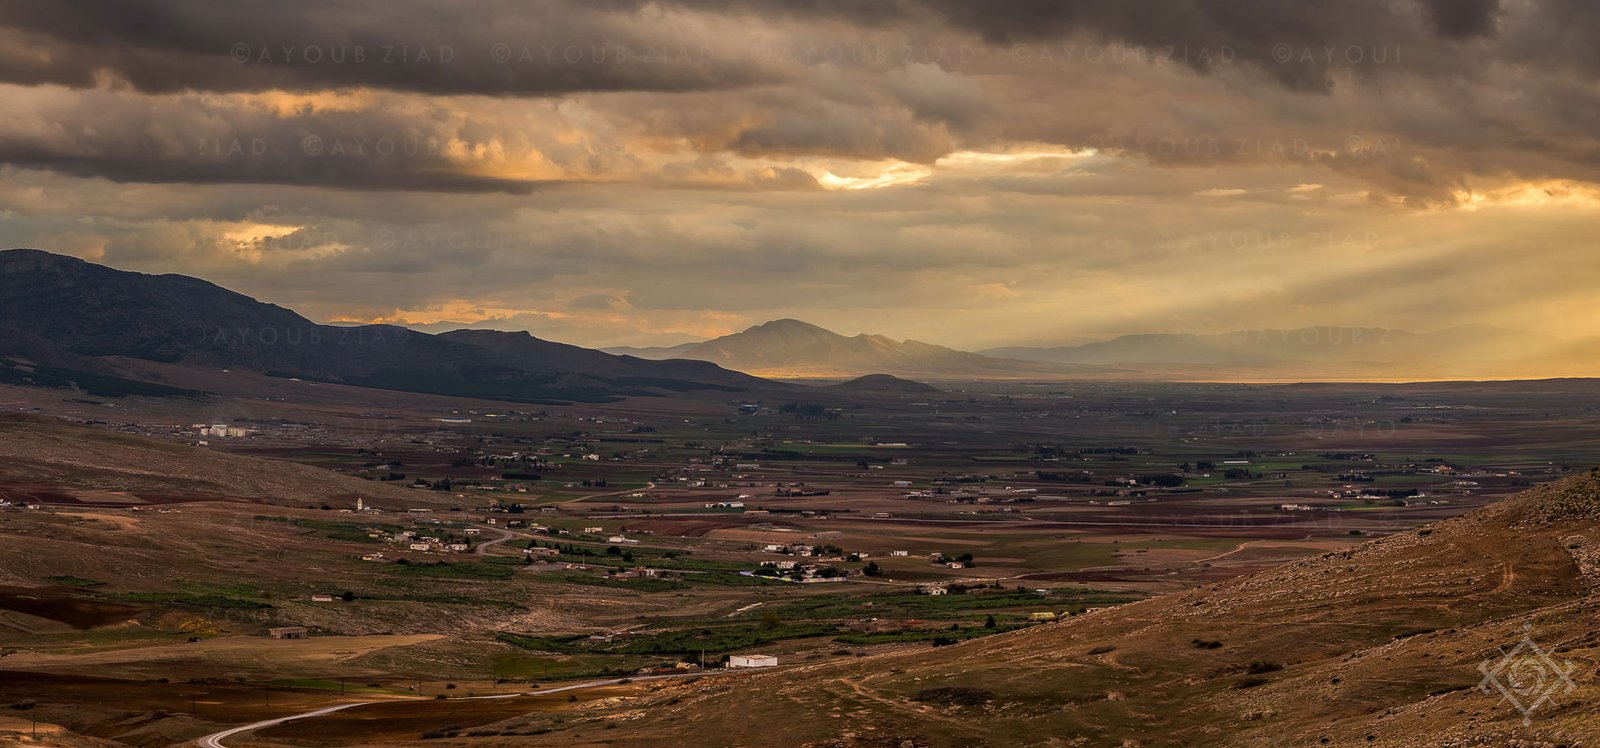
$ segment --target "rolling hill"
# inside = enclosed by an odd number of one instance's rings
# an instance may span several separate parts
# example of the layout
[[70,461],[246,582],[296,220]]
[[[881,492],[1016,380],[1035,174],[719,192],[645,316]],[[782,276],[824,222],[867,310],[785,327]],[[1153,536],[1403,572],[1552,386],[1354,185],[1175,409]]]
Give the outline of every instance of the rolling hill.
[[0,252],[0,355],[29,363],[21,369],[11,360],[0,373],[6,381],[52,384],[93,382],[93,377],[127,373],[126,362],[150,362],[188,367],[237,367],[276,376],[414,392],[525,402],[560,400],[595,401],[693,391],[732,392],[777,385],[701,362],[643,360],[542,340],[527,334],[465,331],[433,335],[389,325],[335,326],[316,324],[285,308],[262,302],[193,277],[128,272],[37,250],[17,249]]
[[661,348],[609,348],[610,352],[655,359],[689,359],[709,361],[731,369],[768,377],[853,377],[877,373],[915,377],[1006,378],[1087,373],[1100,368],[1002,359],[912,340],[899,341],[880,335],[845,336],[800,320],[782,319],[759,324],[743,331],[698,343]]
[[862,393],[905,395],[924,395],[942,392],[939,388],[924,383],[883,374],[870,374],[837,384],[827,385],[828,390]]
[[[319,504],[328,501],[351,502],[361,497],[370,504],[402,509],[443,503],[437,492],[408,490],[392,483],[368,480],[294,462],[250,457],[79,425],[47,417],[0,413],[0,498],[25,504],[36,491],[50,494],[44,503],[130,505],[183,501],[230,499],[291,505]],[[82,492],[78,499],[67,499],[74,492]]]

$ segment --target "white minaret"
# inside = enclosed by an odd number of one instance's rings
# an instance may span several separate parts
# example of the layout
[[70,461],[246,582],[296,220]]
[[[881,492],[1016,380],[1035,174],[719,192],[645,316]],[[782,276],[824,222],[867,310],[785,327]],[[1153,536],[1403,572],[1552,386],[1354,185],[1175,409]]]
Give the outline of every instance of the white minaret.
[[363,512],[365,508],[364,505],[364,499],[358,496],[358,500],[356,506],[356,512]]

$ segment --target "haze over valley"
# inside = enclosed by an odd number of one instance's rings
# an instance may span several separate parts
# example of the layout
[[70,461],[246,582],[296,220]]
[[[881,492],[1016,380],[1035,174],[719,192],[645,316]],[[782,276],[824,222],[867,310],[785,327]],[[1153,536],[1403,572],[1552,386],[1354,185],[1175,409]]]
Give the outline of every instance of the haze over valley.
[[0,669],[0,748],[1093,748],[1342,746],[1580,748],[1600,737],[1600,267],[1592,247],[1600,219],[1600,5],[1563,0],[835,1],[328,0],[268,3],[185,0],[0,0]]

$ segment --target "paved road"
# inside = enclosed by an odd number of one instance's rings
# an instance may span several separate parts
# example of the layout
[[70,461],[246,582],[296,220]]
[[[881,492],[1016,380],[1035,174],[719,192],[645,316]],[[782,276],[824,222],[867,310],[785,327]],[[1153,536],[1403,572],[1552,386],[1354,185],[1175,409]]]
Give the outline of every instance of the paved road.
[[[263,721],[232,728],[199,738],[196,744],[202,748],[227,748],[223,740],[238,734],[271,727],[288,722],[321,716],[351,708],[368,705],[396,703],[396,700],[377,700],[341,704],[292,715]],[[738,671],[700,672],[647,676],[627,677],[592,681],[522,692],[492,695],[454,698],[449,701],[504,699],[548,694],[623,683],[656,680],[705,677],[755,671]]]

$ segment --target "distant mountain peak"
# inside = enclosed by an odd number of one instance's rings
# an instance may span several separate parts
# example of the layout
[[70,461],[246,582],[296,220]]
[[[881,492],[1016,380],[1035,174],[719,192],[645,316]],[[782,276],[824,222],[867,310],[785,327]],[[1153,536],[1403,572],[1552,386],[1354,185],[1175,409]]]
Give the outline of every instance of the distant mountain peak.
[[780,318],[756,325],[746,330],[765,329],[773,330],[792,329],[798,329],[827,332],[833,332],[814,324],[793,318]]
[[827,329],[807,322],[790,318],[783,318],[762,323],[748,328],[743,331],[720,337],[706,342],[711,343],[716,341],[740,336],[757,337],[777,337],[807,339],[842,339],[846,337]]
[[868,333],[846,336],[802,320],[782,318],[755,325],[742,331],[695,344],[651,349],[617,349],[630,354],[654,358],[700,359],[745,372],[777,377],[831,377],[889,373],[914,376],[1002,377],[1060,374],[1069,367],[997,359],[913,340],[900,341],[884,335]]

